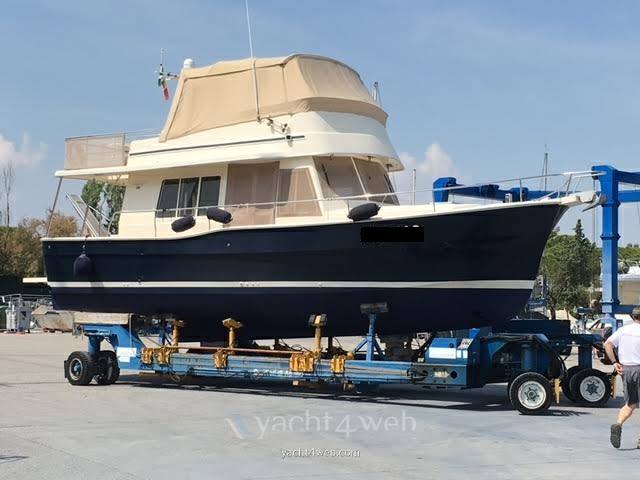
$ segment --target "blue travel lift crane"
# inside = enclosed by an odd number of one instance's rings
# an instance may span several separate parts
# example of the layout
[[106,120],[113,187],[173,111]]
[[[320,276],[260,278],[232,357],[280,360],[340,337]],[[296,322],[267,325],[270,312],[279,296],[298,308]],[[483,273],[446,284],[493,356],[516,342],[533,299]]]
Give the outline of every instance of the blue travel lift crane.
[[[376,339],[375,323],[388,309],[387,303],[361,304],[361,313],[369,318],[369,331],[353,351],[333,347],[329,337],[328,348],[324,349],[322,331],[328,320],[324,314],[311,314],[308,325],[315,330],[314,348],[308,349],[293,349],[276,342],[273,349],[238,347],[237,331],[243,324],[231,318],[222,321],[228,332],[228,345],[217,347],[186,347],[178,345],[182,321],[168,318],[155,319],[150,329],[159,335],[158,343],[151,347],[145,345],[139,336],[150,332],[149,325],[131,315],[127,324],[84,324],[77,327],[88,338],[88,351],[72,352],[64,363],[65,376],[72,385],[87,385],[93,380],[102,385],[112,384],[118,380],[120,369],[182,377],[203,377],[290,381],[297,385],[335,384],[347,390],[360,390],[384,384],[413,384],[428,388],[478,388],[491,383],[508,383],[508,396],[513,406],[523,414],[536,414],[546,410],[554,397],[558,403],[561,390],[571,401],[590,406],[603,406],[612,395],[615,377],[592,367],[593,349],[602,350],[602,338],[597,334],[570,334],[568,322],[549,320],[514,320],[507,323],[501,332],[475,328],[450,335],[428,334],[420,349],[411,351],[413,358],[399,360],[393,353],[383,351]],[[600,186],[599,204],[603,209],[602,235],[603,247],[603,311],[606,321],[616,329],[615,313],[629,312],[629,306],[620,305],[617,294],[618,207],[620,203],[640,201],[640,192],[620,189],[621,184],[640,185],[640,173],[624,172],[609,166],[595,166],[592,170]],[[550,192],[519,188],[505,190],[494,184],[467,187],[458,184],[455,178],[447,177],[434,181],[434,202],[447,202],[450,194],[510,201],[524,201],[554,194]],[[574,346],[578,348],[578,365],[566,370],[561,353]],[[114,350],[101,350],[102,341],[108,342]]]

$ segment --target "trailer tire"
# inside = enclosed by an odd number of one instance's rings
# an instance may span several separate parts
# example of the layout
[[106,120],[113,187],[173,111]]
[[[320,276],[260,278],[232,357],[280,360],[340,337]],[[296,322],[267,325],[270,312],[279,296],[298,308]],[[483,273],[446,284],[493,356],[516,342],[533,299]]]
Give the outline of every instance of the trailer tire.
[[96,369],[95,380],[98,385],[109,385],[114,383],[118,380],[120,372],[116,355],[114,351],[99,351],[96,361]]
[[582,368],[576,365],[569,368],[561,380],[561,388],[566,398],[575,403],[578,401],[576,396],[571,389],[570,383],[573,376],[579,372]]
[[570,380],[570,390],[575,396],[577,402],[583,406],[596,407],[601,407],[608,401],[611,395],[611,383],[608,375],[601,371],[591,368],[587,368],[576,373]]
[[533,372],[527,372],[519,375],[512,381],[509,390],[509,398],[513,407],[521,413],[526,415],[537,414],[547,410],[552,400],[552,387],[550,381],[541,374]]
[[71,353],[64,363],[65,371],[65,376],[71,385],[82,386],[89,385],[95,374],[95,364],[92,356],[88,352],[82,351],[76,351]]

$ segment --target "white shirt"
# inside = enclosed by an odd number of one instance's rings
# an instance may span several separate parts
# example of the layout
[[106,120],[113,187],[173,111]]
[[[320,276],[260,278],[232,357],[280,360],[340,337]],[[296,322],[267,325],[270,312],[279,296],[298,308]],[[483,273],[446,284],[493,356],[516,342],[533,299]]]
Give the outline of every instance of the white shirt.
[[640,365],[640,323],[634,321],[633,323],[620,327],[606,340],[618,348],[618,354],[619,362],[623,365],[633,366],[634,365]]

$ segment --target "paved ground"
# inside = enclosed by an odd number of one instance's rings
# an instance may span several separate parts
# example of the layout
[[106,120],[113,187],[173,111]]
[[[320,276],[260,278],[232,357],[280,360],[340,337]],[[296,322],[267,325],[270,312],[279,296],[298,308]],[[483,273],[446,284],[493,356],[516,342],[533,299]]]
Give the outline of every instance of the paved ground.
[[[385,391],[375,396],[339,397],[331,393],[302,392],[289,387],[276,390],[266,385],[216,384],[177,386],[156,377],[129,375],[121,377],[121,382],[111,386],[72,387],[63,379],[62,362],[72,350],[84,349],[84,342],[65,334],[0,335],[0,479],[169,478],[213,478],[296,479],[302,477],[336,479],[357,476],[364,479],[485,478],[588,478],[625,475],[635,478],[640,467],[640,450],[634,449],[640,430],[640,418],[632,420],[624,435],[623,446],[618,452],[608,444],[608,428],[621,402],[618,398],[602,409],[582,409],[564,401],[543,416],[531,417],[519,415],[506,403],[504,386],[492,386],[479,391],[451,392]],[[333,456],[332,449],[342,456]]]

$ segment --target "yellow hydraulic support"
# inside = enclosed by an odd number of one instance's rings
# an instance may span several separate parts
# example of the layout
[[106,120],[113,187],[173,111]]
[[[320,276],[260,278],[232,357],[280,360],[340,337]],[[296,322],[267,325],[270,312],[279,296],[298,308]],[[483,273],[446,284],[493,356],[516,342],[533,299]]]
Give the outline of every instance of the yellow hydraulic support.
[[163,365],[169,365],[171,356],[176,350],[170,346],[163,346],[155,349],[155,357],[158,364]]
[[345,371],[345,367],[347,356],[345,355],[336,355],[331,358],[331,371],[334,373],[343,374]]
[[164,345],[157,347],[151,347],[143,348],[141,352],[141,363],[149,365],[155,362],[161,365],[168,365],[170,362],[170,357],[174,352],[178,351],[180,335],[180,328],[184,326],[185,322],[181,320],[170,320],[169,323],[173,326],[172,333],[172,341],[171,345]]
[[232,318],[228,318],[222,321],[223,326],[229,329],[228,340],[228,347],[231,349],[236,348],[237,346],[236,330],[243,327],[242,323]]
[[221,349],[221,350],[216,351],[213,355],[213,357],[216,368],[220,369],[222,368],[226,368],[228,364],[228,360],[229,352]]
[[292,372],[311,373],[315,371],[317,361],[322,357],[322,329],[327,323],[327,319],[325,314],[321,314],[317,315],[311,315],[308,322],[310,326],[315,329],[315,338],[313,351],[296,352],[291,355],[290,360],[290,369]]
[[[322,342],[322,330],[327,324],[326,314],[312,315],[309,319],[309,325],[314,328],[314,345],[312,350],[302,351],[293,351],[275,347],[282,347],[278,341],[274,344],[274,349],[238,348],[237,330],[243,327],[242,323],[232,318],[228,318],[222,321],[223,326],[229,330],[227,347],[189,347],[190,350],[199,351],[213,351],[212,355],[216,369],[227,369],[229,356],[237,353],[285,355],[290,355],[290,368],[291,372],[312,373],[316,370],[317,366],[323,355]],[[184,321],[175,320],[171,322],[173,328],[172,341],[170,345],[142,349],[141,356],[142,363],[149,365],[156,363],[160,365],[169,365],[171,361],[171,355],[179,350],[180,330],[184,325]],[[340,349],[332,350],[335,354],[331,357],[330,364],[331,371],[336,374],[344,374],[346,361],[354,357]]]
[[290,360],[290,370],[293,372],[307,373],[311,373],[315,370],[316,360],[315,352],[306,351],[304,352],[296,352],[291,355]]
[[317,357],[320,358],[322,351],[322,344],[321,346],[322,338],[322,329],[327,323],[326,314],[322,314],[320,315],[313,315],[309,320],[310,326],[314,327],[315,331],[315,347],[314,351]]
[[177,348],[173,346],[159,346],[161,347],[143,348],[141,352],[141,363],[150,365],[155,362],[161,365],[168,365],[170,361],[171,354],[175,352]]
[[153,354],[155,349],[153,348],[143,348],[141,352],[141,362],[144,364],[152,364],[153,362]]
[[180,333],[180,328],[182,328],[185,324],[185,322],[181,320],[173,320],[169,323],[172,323],[173,327],[172,336],[172,346],[178,347],[179,343]]
[[237,348],[237,340],[236,331],[244,326],[242,323],[232,318],[228,318],[222,321],[223,326],[229,330],[228,337],[228,347],[219,349],[212,354],[216,368],[220,369],[227,368],[229,355],[233,353]]

